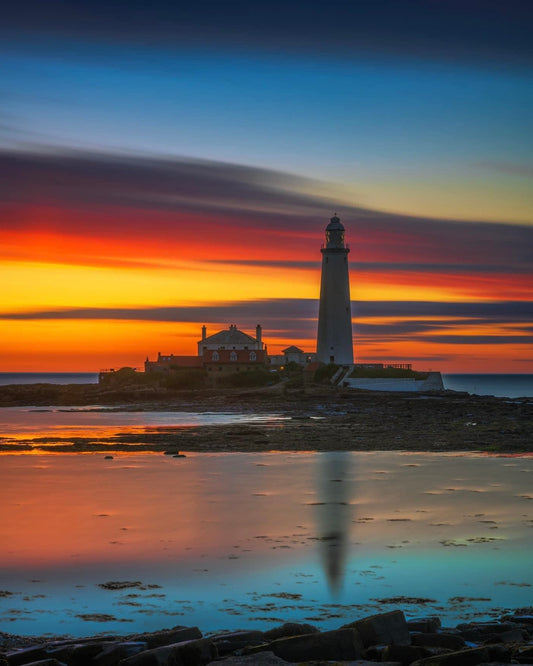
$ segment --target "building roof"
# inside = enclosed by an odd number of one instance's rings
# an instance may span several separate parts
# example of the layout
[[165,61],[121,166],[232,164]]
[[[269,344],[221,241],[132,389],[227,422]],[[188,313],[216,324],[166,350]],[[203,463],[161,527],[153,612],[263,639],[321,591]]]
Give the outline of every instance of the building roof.
[[174,355],[170,354],[171,355],[163,355],[159,357],[157,361],[146,361],[153,365],[161,365],[183,367],[202,367],[202,358],[197,356]]
[[201,340],[200,343],[223,345],[247,345],[251,343],[257,343],[257,339],[239,330],[233,324],[229,328],[214,334],[205,338],[205,340]]
[[292,345],[287,348],[281,351],[285,354],[292,353],[301,353],[301,354],[305,353],[304,351],[297,347],[293,345]]

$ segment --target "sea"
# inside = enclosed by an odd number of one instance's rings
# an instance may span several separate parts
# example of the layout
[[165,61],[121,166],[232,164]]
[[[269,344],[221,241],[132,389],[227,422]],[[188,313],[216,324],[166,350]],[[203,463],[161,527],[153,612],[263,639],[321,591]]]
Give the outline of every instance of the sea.
[[[235,424],[267,418],[269,427],[285,427],[285,415],[109,411],[90,408],[0,408],[0,436],[7,442],[34,441],[31,450],[0,451],[0,541],[10,546],[0,550],[0,624],[23,635],[66,634],[85,636],[101,632],[134,633],[177,625],[198,626],[204,631],[266,629],[288,621],[308,622],[323,630],[336,628],[355,619],[401,607],[409,618],[437,614],[448,627],[470,619],[492,619],[508,610],[531,605],[533,528],[533,454],[505,455],[458,452],[310,452],[198,453],[182,450],[180,457],[131,449],[72,453],[39,450],[38,443],[56,438],[105,437],[168,429],[198,425]],[[533,375],[461,375],[443,375],[448,389],[513,398],[533,396]],[[95,373],[2,373],[0,384],[37,382],[82,383],[98,381]]]
[[[479,374],[446,374],[442,375],[445,389],[477,395],[489,395],[510,398],[533,397],[533,374],[499,374],[495,373]],[[98,382],[98,373],[34,373],[26,372],[24,373],[0,373],[0,385],[41,383],[64,384],[85,384]]]
[[326,631],[360,618],[401,607],[409,618],[437,614],[448,627],[469,619],[491,619],[511,608],[530,606],[533,583],[531,552],[533,535],[532,456],[501,457],[473,453],[337,452],[186,453],[183,458],[140,452],[87,453],[34,452],[30,454],[0,453],[0,504],[3,508],[0,562],[0,623],[12,633],[91,635],[101,632],[124,633],[151,631],[175,625],[198,626],[204,631],[267,629],[288,621],[308,622]]

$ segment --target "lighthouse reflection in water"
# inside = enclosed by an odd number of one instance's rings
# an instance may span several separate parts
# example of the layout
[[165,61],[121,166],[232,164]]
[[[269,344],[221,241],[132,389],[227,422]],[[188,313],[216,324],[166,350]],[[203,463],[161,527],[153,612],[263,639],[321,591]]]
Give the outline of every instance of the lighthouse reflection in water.
[[338,594],[342,588],[352,515],[351,497],[352,493],[351,483],[353,479],[351,472],[352,461],[349,452],[334,452],[322,454],[318,459],[317,480],[317,501],[315,505],[318,539],[324,570],[330,590],[334,594]]

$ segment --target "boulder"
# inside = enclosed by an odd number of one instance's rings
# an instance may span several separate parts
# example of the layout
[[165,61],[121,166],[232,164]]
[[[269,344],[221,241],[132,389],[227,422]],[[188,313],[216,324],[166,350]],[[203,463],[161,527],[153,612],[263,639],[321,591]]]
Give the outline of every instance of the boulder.
[[150,649],[130,657],[119,662],[120,666],[203,666],[209,662],[217,658],[218,654],[214,643],[209,639],[198,639],[196,640],[185,641],[169,645]]
[[314,633],[318,633],[318,629],[310,624],[305,624],[288,622],[267,631],[263,634],[266,641],[271,641],[280,638],[301,635]]
[[418,634],[411,634],[412,645],[431,647],[439,647],[448,649],[454,651],[460,650],[466,647],[466,643],[463,637],[457,634],[441,633],[422,633]]
[[513,653],[514,660],[521,664],[533,664],[533,646],[530,645],[528,646],[521,647]]
[[439,617],[435,616],[427,616],[429,617],[418,618],[407,620],[407,624],[409,631],[413,632],[426,633],[435,633],[441,626],[441,621]]
[[56,646],[49,646],[47,649],[48,656],[54,658],[71,666],[90,666],[94,657],[105,649],[110,646],[115,645],[115,641],[97,641],[93,642],[64,644]]
[[177,626],[169,630],[164,630],[151,633],[133,635],[128,639],[131,641],[144,641],[147,645],[147,649],[151,649],[162,646],[169,645],[185,641],[193,640],[202,638],[202,633],[198,627],[193,627]]
[[486,646],[484,647],[470,648],[468,649],[436,655],[413,662],[412,666],[476,666],[483,663],[496,662],[510,663],[511,654],[509,650],[500,646]]
[[379,661],[393,661],[400,662],[403,666],[407,666],[418,660],[423,659],[427,657],[432,656],[432,652],[426,648],[420,646],[406,645],[387,645],[381,652]]
[[515,643],[524,641],[524,633],[521,629],[517,627],[517,628],[499,633],[495,633],[489,634],[484,638],[483,643],[485,645],[497,643]]
[[283,666],[290,663],[278,657],[269,651],[265,651],[254,654],[239,656],[228,657],[222,661],[209,662],[208,666]]
[[465,623],[457,625],[457,629],[466,641],[480,642],[496,634],[504,633],[504,632],[516,629],[516,624],[509,622],[481,622],[477,623]]
[[34,646],[27,648],[8,652],[5,656],[8,662],[9,666],[21,666],[33,662],[47,659],[48,655],[46,650],[47,646],[45,643],[40,645]]
[[365,647],[373,645],[409,645],[411,642],[411,637],[404,614],[399,610],[389,612],[366,617],[348,624],[343,627],[356,629]]
[[312,660],[354,660],[362,658],[364,648],[357,631],[352,628],[343,628],[337,630],[307,634],[277,639],[263,646],[246,649],[246,654],[253,654],[265,651],[270,651],[280,658],[290,662],[298,662]]
[[518,623],[526,625],[533,625],[533,615],[520,615],[515,613],[513,614],[506,615],[501,618],[502,621],[509,621],[514,623]]
[[29,662],[28,666],[67,666],[62,662],[61,662],[54,658],[47,658],[49,659],[45,659],[32,662]]
[[210,636],[210,640],[214,643],[217,649],[219,656],[224,656],[246,647],[259,645],[265,643],[263,632],[251,630],[249,631],[242,631],[227,633]]
[[[344,661],[345,662],[336,662],[345,666],[376,666],[375,661],[371,661],[362,659],[348,662]],[[383,662],[380,662],[379,666],[402,666],[401,662],[397,661],[387,661]],[[324,662],[331,666],[336,666],[331,662]]]
[[92,666],[115,666],[120,661],[137,654],[147,649],[147,643],[140,641],[124,641],[111,644],[95,656],[92,661]]

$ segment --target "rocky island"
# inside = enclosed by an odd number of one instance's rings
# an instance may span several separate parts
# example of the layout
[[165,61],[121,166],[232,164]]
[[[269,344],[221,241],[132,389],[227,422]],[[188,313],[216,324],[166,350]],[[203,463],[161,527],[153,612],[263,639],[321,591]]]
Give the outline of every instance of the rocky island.
[[68,385],[39,384],[3,386],[0,390],[0,406],[33,406],[41,408],[94,406],[94,410],[134,411],[229,412],[279,415],[285,418],[276,421],[231,425],[165,428],[147,428],[141,433],[118,433],[110,437],[79,437],[67,439],[43,437],[11,442],[6,438],[0,439],[0,450],[7,451],[23,447],[71,451],[145,450],[176,453],[180,451],[242,452],[274,450],[339,450],[362,451],[376,450],[449,451],[482,451],[505,454],[533,452],[533,400],[529,398],[510,399],[471,395],[449,391],[426,393],[393,393],[364,391],[323,385],[314,385],[292,388],[284,384],[257,388],[239,388],[176,390],[138,386],[108,387],[94,384]]

